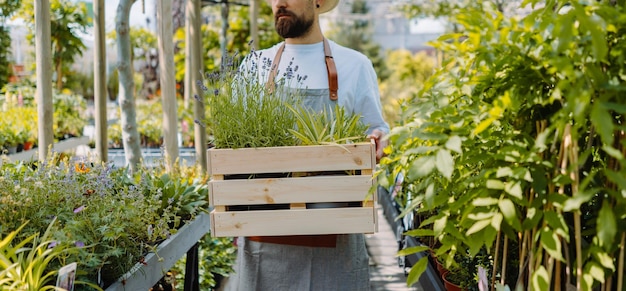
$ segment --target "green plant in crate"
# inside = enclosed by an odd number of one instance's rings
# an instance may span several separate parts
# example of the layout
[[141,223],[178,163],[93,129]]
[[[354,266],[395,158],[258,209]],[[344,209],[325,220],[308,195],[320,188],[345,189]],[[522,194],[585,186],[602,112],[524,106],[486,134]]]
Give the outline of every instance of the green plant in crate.
[[367,126],[360,122],[360,115],[350,115],[346,114],[344,108],[336,105],[334,109],[324,108],[323,112],[315,112],[299,106],[285,105],[291,110],[294,115],[296,123],[295,129],[290,128],[289,132],[293,134],[299,141],[301,145],[312,145],[333,144],[359,142],[365,141]]
[[261,83],[257,81],[254,72],[239,72],[235,57],[226,61],[222,71],[210,73],[205,76],[205,84],[198,82],[205,92],[204,96],[207,101],[208,116],[204,122],[211,131],[216,148],[236,148],[259,147],[288,146],[296,145],[297,141],[289,131],[295,125],[295,118],[290,110],[285,105],[285,100],[290,100],[292,96],[286,96],[284,91],[271,92]]

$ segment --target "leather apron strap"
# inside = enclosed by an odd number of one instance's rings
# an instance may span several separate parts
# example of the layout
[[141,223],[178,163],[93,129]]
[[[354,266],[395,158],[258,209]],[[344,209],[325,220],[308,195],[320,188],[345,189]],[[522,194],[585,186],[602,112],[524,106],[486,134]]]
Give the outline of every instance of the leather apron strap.
[[[338,93],[338,76],[337,71],[330,47],[328,42],[326,38],[323,38],[323,44],[325,57],[325,61],[327,70],[329,86],[329,96],[330,100],[336,101],[338,98],[337,91]],[[278,50],[276,54],[272,63],[271,70],[266,84],[266,88],[270,93],[274,91],[275,85],[275,78],[278,70],[278,66],[280,62],[283,52],[285,48],[285,43],[283,43]]]

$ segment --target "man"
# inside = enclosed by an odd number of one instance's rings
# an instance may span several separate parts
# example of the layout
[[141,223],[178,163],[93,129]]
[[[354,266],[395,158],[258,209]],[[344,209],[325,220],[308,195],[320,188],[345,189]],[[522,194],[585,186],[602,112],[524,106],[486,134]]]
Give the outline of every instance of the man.
[[[286,41],[271,48],[253,53],[261,60],[246,59],[258,66],[257,77],[272,90],[279,87],[296,87],[306,107],[321,111],[324,107],[333,108],[336,103],[343,107],[346,113],[359,114],[363,122],[369,126],[367,133],[376,143],[377,159],[381,158],[386,141],[381,138],[390,130],[387,123],[383,120],[376,74],[370,61],[362,54],[334,43],[323,36],[319,22],[319,15],[335,8],[339,0],[270,0],[275,19],[275,29]],[[364,236],[360,234],[324,235],[257,237],[239,238],[237,260],[235,271],[228,280],[225,290],[258,291],[273,290],[369,290],[369,266]]]

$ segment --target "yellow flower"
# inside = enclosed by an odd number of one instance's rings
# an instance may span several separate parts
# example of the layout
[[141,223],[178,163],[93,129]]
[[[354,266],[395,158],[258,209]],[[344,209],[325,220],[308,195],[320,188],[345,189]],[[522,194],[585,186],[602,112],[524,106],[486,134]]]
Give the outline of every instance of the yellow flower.
[[77,173],[88,173],[90,170],[85,163],[76,163],[75,165],[75,169]]

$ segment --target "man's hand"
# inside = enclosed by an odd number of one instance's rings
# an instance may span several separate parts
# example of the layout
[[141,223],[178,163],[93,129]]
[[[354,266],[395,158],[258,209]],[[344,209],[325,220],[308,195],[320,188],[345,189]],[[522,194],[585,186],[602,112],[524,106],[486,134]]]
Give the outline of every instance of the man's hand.
[[369,133],[368,138],[373,139],[374,139],[376,147],[376,162],[378,163],[383,156],[384,153],[383,150],[388,144],[388,141],[385,139],[383,139],[384,133],[378,129],[374,129],[370,135]]

